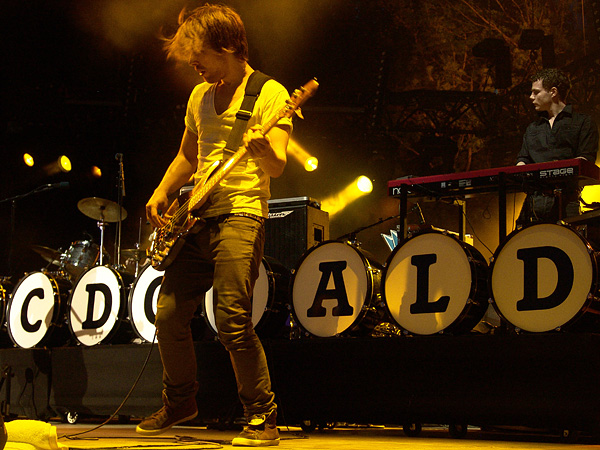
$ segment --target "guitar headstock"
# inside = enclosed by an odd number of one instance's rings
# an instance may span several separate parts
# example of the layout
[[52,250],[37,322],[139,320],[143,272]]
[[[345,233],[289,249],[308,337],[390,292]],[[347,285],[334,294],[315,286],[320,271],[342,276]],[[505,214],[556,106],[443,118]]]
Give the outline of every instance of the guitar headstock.
[[319,85],[316,79],[313,79],[308,82],[298,89],[294,90],[288,101],[287,100],[288,105],[284,114],[287,117],[291,117],[295,113],[302,118],[300,108],[309,98],[313,96],[318,89]]

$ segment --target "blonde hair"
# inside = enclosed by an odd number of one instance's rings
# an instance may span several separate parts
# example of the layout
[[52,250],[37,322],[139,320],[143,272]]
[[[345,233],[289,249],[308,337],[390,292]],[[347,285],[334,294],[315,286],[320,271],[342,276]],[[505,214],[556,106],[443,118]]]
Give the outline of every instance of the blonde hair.
[[199,48],[204,41],[214,50],[220,52],[230,52],[242,60],[248,61],[248,46],[244,24],[236,11],[226,5],[218,5],[206,4],[191,11],[184,8],[179,15],[179,27],[173,36],[169,38],[164,38],[165,42],[164,46],[168,58],[186,61],[192,51]]

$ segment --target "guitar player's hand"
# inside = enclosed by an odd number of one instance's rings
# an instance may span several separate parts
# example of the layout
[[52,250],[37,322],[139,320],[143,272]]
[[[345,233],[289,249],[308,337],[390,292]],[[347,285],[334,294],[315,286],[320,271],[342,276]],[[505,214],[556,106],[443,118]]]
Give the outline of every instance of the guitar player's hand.
[[243,138],[243,142],[251,157],[256,160],[261,160],[271,155],[274,151],[271,145],[269,138],[262,133],[262,128],[259,124],[250,128],[245,134]]
[[167,195],[161,191],[156,190],[153,194],[149,200],[146,205],[146,216],[148,220],[153,227],[162,227],[167,223],[167,219],[159,214],[159,211],[166,211],[169,205],[169,203]]
[[286,163],[286,149],[290,130],[288,126],[279,127],[275,126],[269,131],[268,135],[264,135],[261,125],[255,125],[246,132],[243,138],[244,145],[252,159],[254,159],[264,172],[273,177],[277,177],[282,174]]

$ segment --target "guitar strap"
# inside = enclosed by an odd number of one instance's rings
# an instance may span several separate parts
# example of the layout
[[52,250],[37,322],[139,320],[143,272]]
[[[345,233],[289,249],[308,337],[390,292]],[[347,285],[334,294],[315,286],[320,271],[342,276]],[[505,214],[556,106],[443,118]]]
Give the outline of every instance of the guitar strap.
[[223,151],[223,162],[234,153],[238,150],[247,127],[247,124],[252,115],[255,103],[265,82],[272,78],[259,71],[254,71],[249,77],[247,83],[243,100],[240,108],[236,115],[236,119],[227,140],[226,145]]

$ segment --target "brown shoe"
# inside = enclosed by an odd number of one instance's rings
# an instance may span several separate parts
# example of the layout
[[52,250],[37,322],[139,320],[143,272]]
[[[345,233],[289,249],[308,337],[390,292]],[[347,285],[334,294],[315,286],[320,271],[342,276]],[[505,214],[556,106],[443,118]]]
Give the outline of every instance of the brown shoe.
[[195,399],[192,399],[174,407],[166,404],[159,410],[141,421],[136,428],[137,433],[148,436],[157,435],[165,432],[175,425],[188,421],[196,417],[198,413]]
[[232,441],[232,446],[274,446],[279,445],[280,438],[276,423],[276,419],[277,415],[276,410],[272,410],[270,413],[257,415],[252,416],[242,432]]

